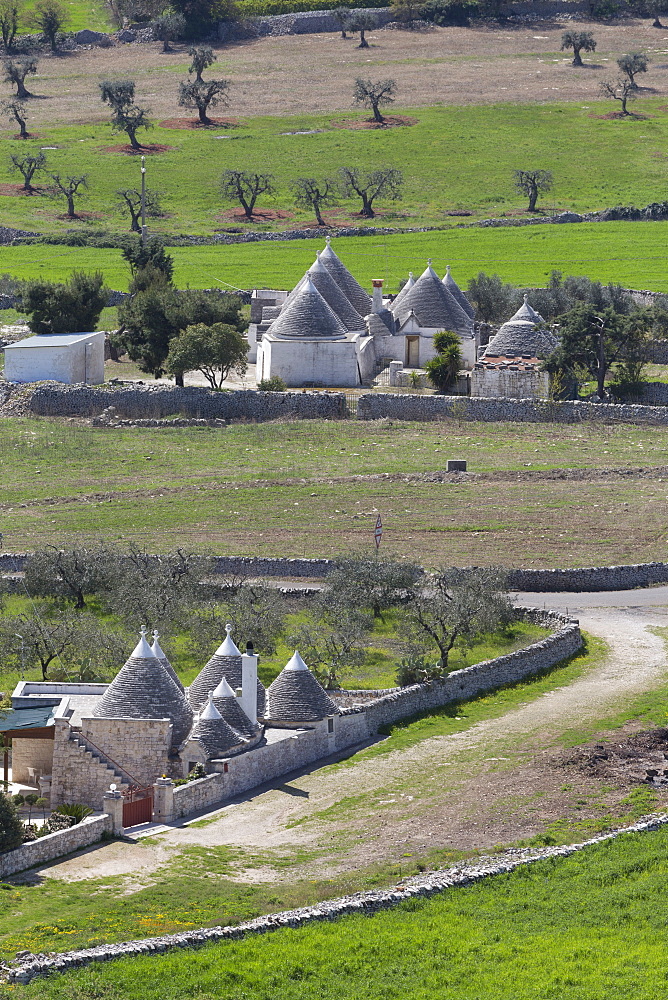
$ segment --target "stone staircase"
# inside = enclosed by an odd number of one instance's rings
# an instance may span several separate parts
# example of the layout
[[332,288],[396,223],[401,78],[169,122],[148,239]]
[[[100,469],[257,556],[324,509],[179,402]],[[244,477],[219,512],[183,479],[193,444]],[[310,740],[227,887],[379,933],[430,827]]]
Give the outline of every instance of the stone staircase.
[[98,748],[93,745],[79,732],[75,730],[70,730],[69,741],[78,748],[88,767],[94,768],[97,773],[98,778],[102,778],[106,783],[107,788],[113,781],[119,791],[124,791],[130,788],[133,782],[131,776],[109,758]]

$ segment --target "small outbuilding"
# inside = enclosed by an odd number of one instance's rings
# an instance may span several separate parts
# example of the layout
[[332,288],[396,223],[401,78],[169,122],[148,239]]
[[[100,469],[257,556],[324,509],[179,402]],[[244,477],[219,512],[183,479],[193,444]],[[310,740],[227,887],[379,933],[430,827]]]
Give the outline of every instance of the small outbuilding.
[[85,384],[96,385],[104,382],[104,349],[105,333],[101,332],[35,335],[6,346],[4,350],[5,361],[4,376],[7,381],[17,383],[27,383],[46,380],[51,380],[67,384]]

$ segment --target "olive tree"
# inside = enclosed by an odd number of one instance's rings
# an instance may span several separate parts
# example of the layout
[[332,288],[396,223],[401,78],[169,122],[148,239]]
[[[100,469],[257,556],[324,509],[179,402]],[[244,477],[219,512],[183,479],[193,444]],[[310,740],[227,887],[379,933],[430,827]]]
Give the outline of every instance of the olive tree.
[[217,58],[210,46],[191,46],[188,50],[188,54],[191,58],[191,62],[189,68],[189,73],[195,73],[195,81],[200,83],[203,82],[202,75],[203,71],[213,64]]
[[208,108],[217,106],[217,104],[229,104],[228,92],[230,84],[228,80],[221,79],[206,81],[198,80],[182,82],[180,86],[178,102],[180,106],[197,111],[200,123],[204,125],[211,125],[212,121],[208,118]]
[[34,596],[55,597],[71,602],[76,609],[85,609],[87,598],[100,595],[108,586],[113,570],[115,556],[108,548],[101,544],[94,547],[81,546],[70,549],[61,549],[53,545],[48,545],[29,556],[25,565],[25,582],[27,590]]
[[15,98],[2,103],[2,110],[10,120],[14,120],[20,129],[19,138],[24,139],[31,138],[27,128],[27,115],[24,103],[19,98]]
[[221,189],[223,196],[226,200],[239,202],[243,208],[245,217],[252,222],[256,199],[262,194],[269,194],[274,193],[273,174],[228,169],[224,171],[221,180]]
[[431,580],[415,593],[405,610],[406,631],[427,648],[436,646],[439,654],[439,666],[441,674],[447,673],[449,655],[458,639],[470,643],[476,636],[491,632],[511,622],[515,615],[507,590],[506,577],[502,570],[492,567],[470,569],[444,568],[438,571]]
[[621,106],[621,115],[624,117],[631,117],[632,113],[627,109],[627,101],[637,99],[636,88],[629,79],[621,78],[615,81],[605,81],[600,84],[601,96],[619,101]]
[[0,0],[0,36],[2,39],[2,44],[5,52],[10,52],[12,48],[18,29],[18,24],[20,8],[20,3],[15,0]]
[[349,30],[360,33],[360,39],[359,48],[368,48],[369,44],[366,38],[366,31],[371,31],[378,26],[378,20],[376,16],[370,12],[357,12],[349,24]]
[[[115,191],[119,199],[118,208],[129,213],[131,224],[130,228],[131,232],[141,233],[142,199],[141,192],[133,188],[123,188]],[[144,206],[146,217],[153,218],[162,217],[163,213],[159,194],[147,189],[145,193]]]
[[355,82],[354,93],[354,102],[372,110],[374,121],[380,124],[385,124],[385,120],[380,111],[380,106],[393,103],[397,88],[395,80],[389,79],[375,82],[358,78]]
[[637,89],[637,84],[634,77],[639,73],[644,73],[647,71],[649,60],[645,54],[640,52],[632,52],[624,55],[617,59],[617,64],[621,72],[627,76],[632,88]]
[[49,192],[50,196],[56,198],[62,196],[66,199],[67,207],[67,217],[71,219],[77,219],[75,208],[75,198],[81,197],[88,186],[87,181],[87,175],[70,175],[64,176],[58,173],[50,175],[53,183]]
[[26,56],[4,60],[4,82],[9,83],[17,87],[16,96],[21,100],[33,97],[35,95],[28,91],[25,85],[26,76],[36,74],[37,70],[38,60],[32,57]]
[[553,176],[551,171],[539,169],[537,170],[514,170],[513,175],[516,190],[520,193],[524,194],[528,197],[529,201],[527,210],[531,212],[536,211],[536,205],[539,194],[550,190],[553,182]]
[[321,214],[321,209],[334,201],[336,193],[335,183],[329,179],[319,180],[312,177],[298,177],[292,186],[295,201],[299,206],[312,209],[316,217],[317,225],[322,226],[327,225]]
[[34,22],[50,45],[52,52],[56,52],[58,47],[58,36],[67,24],[68,16],[66,8],[57,0],[39,0],[34,9]]
[[384,557],[351,555],[337,560],[336,569],[326,577],[325,592],[349,608],[368,609],[374,617],[383,620],[383,612],[398,605],[407,599],[423,575],[423,570],[418,564],[407,561],[399,561]]
[[162,41],[163,45],[162,51],[167,53],[172,51],[171,42],[175,41],[182,36],[186,28],[186,20],[183,14],[176,12],[168,11],[157,18],[153,23],[153,33],[156,40]]
[[400,170],[390,167],[385,167],[363,172],[357,168],[342,167],[340,171],[343,192],[348,196],[356,195],[362,199],[362,208],[359,214],[366,219],[375,217],[373,203],[377,197],[386,197],[392,200],[400,199],[403,176]]
[[46,163],[46,155],[41,151],[34,153],[30,153],[23,155],[15,154],[11,154],[10,159],[10,171],[18,173],[23,177],[23,189],[30,194],[34,193],[35,189],[32,185],[32,181],[36,173],[45,169]]
[[116,133],[125,132],[128,136],[132,149],[139,151],[143,148],[136,138],[137,130],[153,128],[149,109],[135,104],[135,86],[134,81],[128,80],[104,81],[100,84],[101,100],[111,108],[112,114],[111,128]]
[[169,352],[166,363],[166,369],[169,374],[182,376],[189,371],[201,371],[212,389],[220,389],[231,372],[236,372],[240,377],[245,374],[247,367],[248,342],[233,326],[221,323],[209,325],[202,323],[188,327],[170,342]]
[[581,51],[592,52],[596,51],[596,42],[591,32],[574,30],[568,30],[562,34],[561,50],[572,49],[574,54],[572,64],[575,68],[584,66],[580,55]]

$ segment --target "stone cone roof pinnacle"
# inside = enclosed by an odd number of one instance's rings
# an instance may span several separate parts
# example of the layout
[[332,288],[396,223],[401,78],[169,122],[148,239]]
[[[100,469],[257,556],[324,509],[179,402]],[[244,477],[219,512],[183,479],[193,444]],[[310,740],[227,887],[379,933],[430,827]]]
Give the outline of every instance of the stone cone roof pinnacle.
[[294,297],[284,305],[279,315],[270,326],[268,331],[269,335],[289,339],[345,338],[347,332],[347,328],[315,286],[308,273],[304,277],[300,286],[295,290]]
[[457,284],[451,274],[451,270],[450,265],[446,265],[446,274],[443,279],[443,283],[454,297],[458,303],[472,320],[475,315],[475,310],[464,293]]
[[331,238],[326,236],[326,246],[319,256],[320,260],[343,291],[359,314],[364,317],[370,314],[372,306],[371,297],[352,275],[342,262],[331,246]]

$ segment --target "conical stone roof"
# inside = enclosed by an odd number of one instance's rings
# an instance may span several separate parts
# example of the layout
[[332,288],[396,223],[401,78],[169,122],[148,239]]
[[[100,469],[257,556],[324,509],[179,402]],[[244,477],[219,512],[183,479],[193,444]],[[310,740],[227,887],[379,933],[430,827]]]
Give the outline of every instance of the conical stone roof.
[[153,636],[154,638],[152,646],[154,654],[159,660],[162,666],[177,685],[181,691],[185,690],[183,685],[179,677],[161,648],[158,640],[159,636],[158,632],[154,629]]
[[429,262],[427,268],[398,304],[396,299],[391,308],[400,325],[404,323],[412,311],[420,326],[440,330],[450,330],[466,337],[471,336],[472,328],[472,321],[443,283]]
[[213,692],[213,703],[222,717],[231,727],[245,738],[250,739],[256,735],[259,727],[254,725],[243,710],[233,690],[224,676],[217,687]]
[[529,304],[526,295],[524,303],[511,319],[502,325],[486,347],[483,357],[520,357],[524,355],[545,359],[556,349],[558,341],[555,335],[544,326],[544,319]]
[[414,285],[415,281],[413,272],[411,271],[406,282],[394,299],[391,304],[391,308],[394,309],[401,301]]
[[346,326],[324,299],[307,274],[291,300],[286,303],[277,319],[273,321],[268,330],[269,335],[288,339],[303,338],[308,339],[331,338],[344,338],[347,332]]
[[320,254],[319,258],[357,311],[362,317],[366,317],[371,311],[372,304],[371,297],[357,281],[345,266],[332,248],[330,237],[326,237],[326,247]]
[[533,309],[529,303],[527,294],[523,295],[523,304],[511,318],[508,322],[523,321],[531,322],[534,324],[544,324],[545,320],[538,312]]
[[172,746],[178,746],[183,743],[192,726],[193,714],[183,693],[165,669],[146,639],[146,630],[142,629],[141,639],[128,660],[108,687],[93,711],[94,717],[113,719],[170,719],[173,725],[172,736]]
[[443,279],[443,283],[469,317],[473,320],[475,316],[475,310],[464,293],[455,281],[451,274],[450,264],[446,266],[446,274]]
[[318,256],[314,263],[287,298],[286,305],[291,302],[308,277],[333,311],[345,326],[348,331],[361,331],[365,328],[364,320],[353,306],[343,291],[333,278]]
[[[223,678],[227,680],[233,691],[242,687],[242,665],[241,654],[231,637],[231,625],[226,625],[226,638],[194,680],[188,689],[187,693],[188,699],[194,711],[198,711],[206,704],[209,691],[215,691]],[[257,686],[257,710],[259,717],[264,714],[266,692],[264,687],[258,679]]]
[[267,690],[267,707],[265,718],[269,724],[273,721],[287,723],[313,722],[331,715],[339,714],[339,710],[308,668],[299,654],[296,651],[291,659]]
[[188,738],[197,741],[204,749],[210,759],[221,757],[243,744],[241,736],[230,727],[220,714],[213,703],[213,692],[210,692],[206,707],[199,715]]

